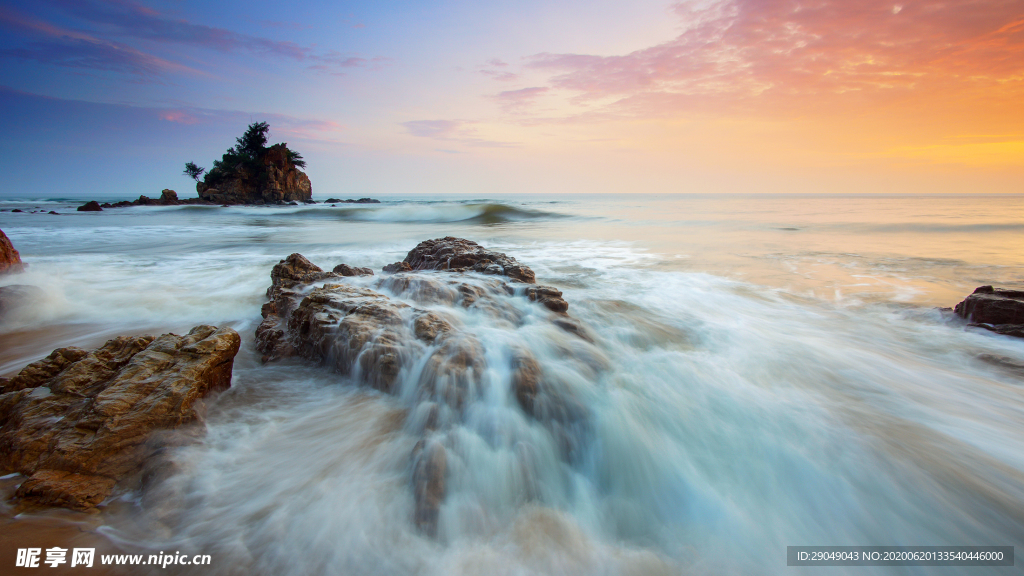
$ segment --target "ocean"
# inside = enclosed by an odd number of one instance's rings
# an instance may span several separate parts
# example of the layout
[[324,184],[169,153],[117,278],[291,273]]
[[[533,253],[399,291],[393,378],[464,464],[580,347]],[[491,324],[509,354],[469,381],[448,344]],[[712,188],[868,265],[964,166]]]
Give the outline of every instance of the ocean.
[[[118,334],[185,332],[197,324],[231,325],[243,336],[230,389],[209,402],[204,441],[178,449],[167,494],[176,494],[174,522],[159,521],[137,494],[124,493],[103,517],[100,533],[127,549],[210,554],[214,561],[202,574],[821,574],[823,569],[786,567],[786,546],[977,545],[1024,545],[1024,341],[968,327],[945,311],[983,284],[1024,290],[1024,195],[662,195],[626,194],[466,198],[380,197],[382,204],[275,206],[144,206],[79,213],[80,200],[0,200],[0,225],[29,266],[25,273],[0,277],[0,285],[31,284],[43,289],[43,301],[8,316],[0,326],[0,375],[9,376],[60,346],[94,346]],[[573,392],[590,417],[568,433],[578,451],[570,461],[555,457],[557,438],[524,415],[509,392],[507,371],[489,369],[465,419],[449,433],[449,485],[434,539],[413,527],[408,458],[416,439],[403,424],[416,409],[414,393],[381,394],[328,369],[296,359],[262,364],[253,337],[274,263],[297,251],[328,271],[339,263],[380,269],[403,258],[419,241],[445,236],[463,237],[513,257],[535,271],[538,283],[558,288],[595,341],[584,346],[538,324],[505,326],[461,309],[450,310],[495,358],[520,345]],[[833,567],[829,574],[926,574],[929,567]],[[1010,574],[1019,568],[949,568],[943,574]]]

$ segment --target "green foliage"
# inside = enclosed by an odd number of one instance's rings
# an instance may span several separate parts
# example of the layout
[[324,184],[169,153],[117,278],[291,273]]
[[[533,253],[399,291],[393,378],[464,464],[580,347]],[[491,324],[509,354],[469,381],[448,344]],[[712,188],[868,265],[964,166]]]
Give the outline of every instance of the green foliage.
[[[270,128],[268,122],[256,122],[249,125],[244,134],[236,139],[236,145],[228,149],[222,156],[220,160],[214,160],[212,167],[206,174],[204,181],[209,187],[216,187],[223,181],[240,176],[244,178],[255,180],[261,187],[269,181],[265,159],[268,150],[267,143]],[[297,167],[303,168],[307,165],[299,153],[286,148],[288,160]],[[198,179],[200,172],[194,177]],[[186,164],[186,174],[189,168]]]
[[183,174],[192,178],[198,182],[200,176],[205,172],[205,168],[200,167],[195,163],[190,161],[186,163],[185,168]]
[[252,160],[260,160],[266,151],[267,137],[269,130],[269,124],[266,122],[258,122],[249,125],[245,133],[240,137],[236,139],[236,145],[235,149],[237,154],[248,158]]
[[304,168],[306,167],[306,163],[301,154],[295,151],[288,149],[287,152],[288,160],[297,167]]

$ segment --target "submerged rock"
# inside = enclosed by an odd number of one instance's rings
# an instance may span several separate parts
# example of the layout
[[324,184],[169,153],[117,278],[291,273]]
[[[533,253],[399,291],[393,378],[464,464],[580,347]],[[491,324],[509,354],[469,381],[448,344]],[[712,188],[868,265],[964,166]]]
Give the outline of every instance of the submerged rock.
[[371,198],[364,198],[366,197],[358,199],[347,199],[343,200],[335,198],[329,198],[323,202],[326,203],[357,203],[362,204],[375,203],[381,203],[379,200]]
[[964,300],[956,305],[954,309],[955,313],[968,321],[970,325],[984,328],[1002,334],[1024,338],[1024,291],[1000,289],[989,286],[981,286]]
[[15,248],[7,236],[0,229],[0,273],[13,272],[19,272],[23,270],[24,266],[21,260],[19,252]]
[[[469,240],[447,238],[421,243],[403,262],[384,268],[391,273],[377,278],[346,273],[360,269],[341,264],[329,273],[294,253],[273,268],[261,325],[256,329],[256,344],[266,362],[294,355],[329,366],[361,383],[387,393],[399,394],[413,402],[407,428],[421,438],[412,454],[411,479],[415,501],[414,524],[427,535],[436,535],[440,508],[446,495],[447,452],[456,444],[449,434],[483,398],[484,390],[494,378],[502,378],[510,400],[548,429],[568,462],[580,455],[580,430],[588,426],[589,414],[570,389],[546,371],[526,347],[492,343],[490,351],[475,331],[466,327],[452,311],[461,309],[491,325],[507,326],[510,331],[545,320],[569,342],[563,351],[566,361],[586,365],[588,373],[607,367],[582,324],[567,315],[568,304],[557,289],[533,284],[533,272],[510,257],[483,248]],[[444,269],[455,274],[419,272]]]
[[29,285],[15,285],[0,286],[0,320],[3,320],[5,316],[14,310],[30,304],[41,297],[43,293],[41,289],[35,286]]
[[196,402],[210,392],[230,387],[233,359],[239,348],[240,336],[232,329],[198,325],[184,337],[171,334],[114,338],[93,352],[73,347],[54,350],[47,358],[29,365],[13,378],[0,378],[0,469],[18,472],[29,477],[18,490],[15,497],[38,504],[83,509],[93,508],[108,496],[118,482],[127,480],[140,471],[154,448],[147,444],[155,431],[175,428],[202,421],[201,403]]

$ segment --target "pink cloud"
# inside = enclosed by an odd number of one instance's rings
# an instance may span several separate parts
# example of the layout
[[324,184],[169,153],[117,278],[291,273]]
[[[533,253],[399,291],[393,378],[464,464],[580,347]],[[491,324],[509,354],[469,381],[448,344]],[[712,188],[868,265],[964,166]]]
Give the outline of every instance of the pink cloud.
[[[307,68],[318,72],[339,73],[344,69],[367,65],[377,61],[355,56],[345,56],[335,52],[321,53],[310,46],[241,33],[170,17],[132,0],[39,0],[43,3],[55,5],[78,20],[78,28],[91,28],[97,31],[90,34],[62,29],[42,21],[18,16],[9,10],[0,8],[0,23],[16,30],[47,36],[50,40],[30,42],[29,46],[8,50],[8,55],[56,65],[127,71],[137,74],[152,74],[160,70],[183,67],[145,53],[122,42],[116,42],[102,37],[111,35],[120,39],[137,39],[200,47],[225,52],[246,52],[259,56],[273,56],[311,64]],[[265,27],[293,27],[291,22],[260,21]],[[78,51],[87,51],[86,57],[78,57]]]
[[181,124],[192,125],[200,123],[199,118],[182,110],[168,110],[160,113],[159,116],[162,120]]
[[541,95],[551,90],[546,87],[529,87],[520,89],[500,92],[494,97],[501,105],[504,110],[508,112],[518,112],[522,111],[536,100]]
[[897,97],[925,89],[970,90],[977,86],[1013,81],[1020,91],[1020,76],[1024,71],[1024,6],[1017,0],[908,1],[876,0],[820,0],[812,2],[789,0],[729,0],[706,5],[679,3],[673,8],[683,21],[684,30],[673,40],[623,55],[539,54],[530,59],[529,68],[557,71],[550,81],[553,87],[574,91],[580,100],[614,97],[623,109],[686,105],[717,109],[753,102],[798,108],[813,104],[818,99],[840,95],[855,101]]
[[479,67],[479,73],[499,81],[506,82],[518,79],[520,75],[505,70],[509,64],[497,58],[492,58]]

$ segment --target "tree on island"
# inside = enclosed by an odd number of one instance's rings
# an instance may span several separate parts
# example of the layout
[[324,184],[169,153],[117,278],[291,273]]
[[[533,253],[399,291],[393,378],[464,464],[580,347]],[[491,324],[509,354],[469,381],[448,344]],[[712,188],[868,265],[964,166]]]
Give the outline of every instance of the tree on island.
[[192,178],[198,182],[200,176],[205,172],[205,168],[200,167],[193,162],[187,162],[183,174]]

